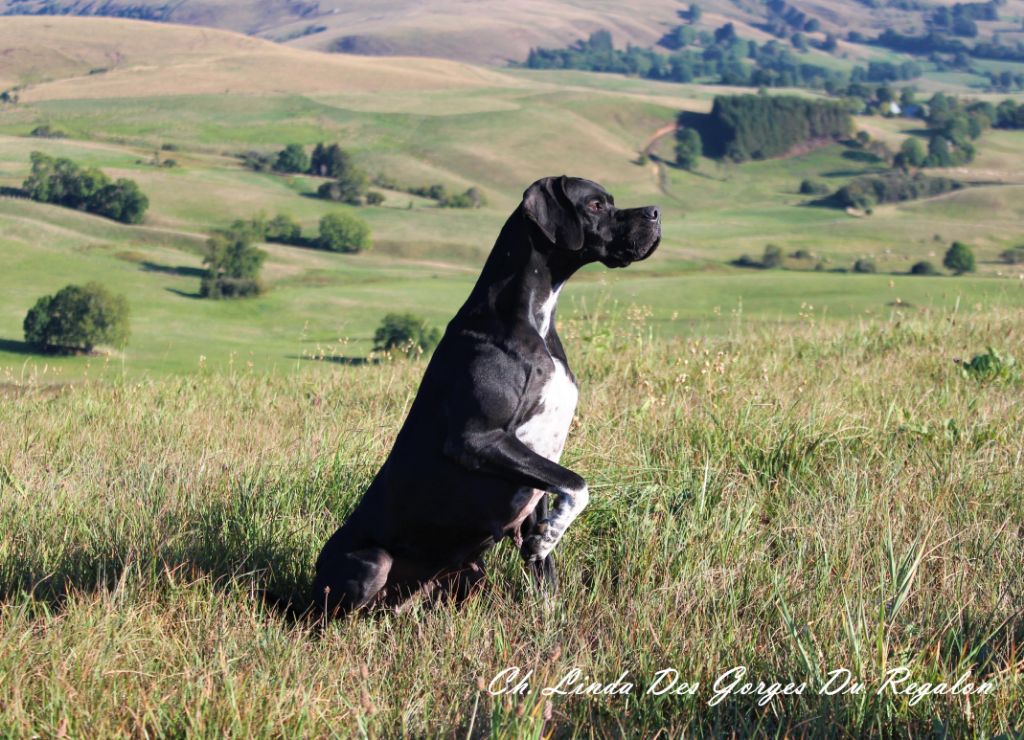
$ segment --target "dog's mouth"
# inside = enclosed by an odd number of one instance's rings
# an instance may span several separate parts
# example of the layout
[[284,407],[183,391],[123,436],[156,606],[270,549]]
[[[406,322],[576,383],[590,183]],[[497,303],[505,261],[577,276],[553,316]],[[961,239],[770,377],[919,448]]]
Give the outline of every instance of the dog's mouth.
[[610,268],[619,268],[626,267],[635,262],[644,260],[651,256],[659,245],[661,240],[661,224],[657,223],[649,229],[648,233],[639,238],[634,236],[628,239],[628,245],[620,251],[607,256],[601,263]]

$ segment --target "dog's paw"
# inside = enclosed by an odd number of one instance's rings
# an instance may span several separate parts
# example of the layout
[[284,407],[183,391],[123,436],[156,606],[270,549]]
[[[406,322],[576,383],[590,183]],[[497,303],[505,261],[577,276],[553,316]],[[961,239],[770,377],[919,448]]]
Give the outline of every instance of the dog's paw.
[[550,551],[550,547],[543,536],[539,534],[532,534],[523,540],[520,552],[524,560],[528,563],[542,562]]

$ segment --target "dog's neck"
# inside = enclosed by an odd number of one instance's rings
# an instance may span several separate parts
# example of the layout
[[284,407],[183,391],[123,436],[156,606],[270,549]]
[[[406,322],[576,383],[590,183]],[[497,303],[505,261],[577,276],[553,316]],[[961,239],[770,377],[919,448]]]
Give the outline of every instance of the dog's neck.
[[553,326],[557,300],[562,286],[582,264],[578,257],[543,242],[544,238],[518,210],[506,222],[474,288],[459,314],[466,317],[485,315],[511,317],[536,329],[542,336],[546,336]]

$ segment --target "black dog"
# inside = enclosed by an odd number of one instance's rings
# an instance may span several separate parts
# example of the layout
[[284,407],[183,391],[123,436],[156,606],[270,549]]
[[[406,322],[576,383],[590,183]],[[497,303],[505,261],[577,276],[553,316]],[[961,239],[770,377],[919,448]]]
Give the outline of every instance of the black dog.
[[[459,599],[484,577],[482,555],[504,537],[513,536],[537,581],[554,584],[555,574],[551,551],[588,502],[588,489],[582,476],[558,464],[576,405],[578,390],[554,325],[556,301],[564,282],[583,265],[598,261],[609,267],[623,267],[649,256],[661,241],[660,215],[656,206],[618,210],[612,197],[596,182],[564,176],[539,180],[525,191],[522,203],[505,223],[471,295],[449,325],[430,361],[412,407],[389,456],[351,516],[327,542],[317,560],[313,599],[332,616],[375,602],[397,604],[419,590],[439,586]],[[549,513],[546,492],[555,496]]]

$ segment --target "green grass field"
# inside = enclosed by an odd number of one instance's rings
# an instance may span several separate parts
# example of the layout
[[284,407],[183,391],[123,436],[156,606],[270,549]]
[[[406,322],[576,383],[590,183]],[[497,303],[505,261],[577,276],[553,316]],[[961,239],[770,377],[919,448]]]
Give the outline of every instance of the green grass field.
[[[0,707],[0,735],[471,736],[764,735],[1011,736],[1024,724],[1021,650],[1022,466],[1021,380],[986,383],[962,377],[955,362],[985,347],[1020,347],[1022,311],[997,308],[972,317],[940,311],[838,324],[807,317],[784,328],[739,327],[708,340],[651,340],[645,317],[617,310],[562,324],[583,394],[564,462],[589,478],[592,503],[560,546],[561,593],[546,603],[533,595],[513,548],[500,545],[489,561],[489,586],[461,609],[417,603],[409,611],[307,627],[263,611],[253,592],[267,585],[285,595],[305,593],[317,549],[354,503],[384,457],[420,378],[421,362],[333,368],[331,373],[198,370],[178,379],[76,384],[61,389],[36,381],[0,385],[0,672],[6,689]],[[711,707],[717,675],[742,664],[753,681],[808,683],[806,692],[758,706],[756,697],[733,694]],[[951,683],[965,673],[994,685],[990,695],[913,697],[881,688],[888,670],[904,666],[916,682]],[[625,670],[638,688],[630,697],[542,695],[574,666],[592,681],[611,682]],[[493,696],[481,689],[510,665],[536,672],[524,696]],[[653,697],[643,693],[657,671],[668,668],[700,686],[694,695]],[[844,667],[869,688],[861,694],[820,695],[828,673]]]
[[[127,228],[87,215],[11,199],[0,200],[0,244],[11,286],[0,297],[0,367],[19,376],[46,371],[66,378],[106,371],[128,374],[192,370],[202,361],[218,367],[237,357],[264,370],[316,365],[295,359],[311,354],[366,356],[375,324],[392,307],[410,308],[439,326],[455,311],[524,186],[539,176],[566,171],[606,183],[624,206],[655,202],[664,208],[665,241],[655,258],[626,272],[585,271],[567,293],[563,314],[610,301],[648,308],[658,332],[668,336],[714,333],[732,322],[787,323],[813,304],[816,314],[836,319],[887,314],[897,300],[905,310],[1021,304],[1020,277],[995,261],[1000,251],[1021,241],[1024,140],[1016,133],[988,132],[977,162],[957,177],[991,184],[931,201],[880,208],[868,219],[808,206],[796,190],[801,179],[814,176],[835,186],[875,168],[836,146],[787,159],[724,167],[708,160],[697,174],[636,160],[652,132],[672,121],[680,109],[706,110],[716,90],[575,72],[487,71],[446,62],[381,61],[298,52],[228,35],[167,26],[117,24],[113,39],[138,66],[148,46],[158,65],[125,67],[95,76],[53,65],[54,77],[23,90],[24,103],[0,109],[0,185],[16,187],[28,172],[28,154],[37,149],[138,180],[152,204],[142,226]],[[367,170],[412,185],[442,182],[452,189],[480,186],[490,200],[486,208],[468,211],[435,208],[430,201],[387,191],[384,206],[357,210],[373,229],[374,251],[348,257],[286,247],[268,247],[269,295],[243,304],[208,304],[195,298],[202,243],[211,230],[259,213],[289,213],[312,234],[321,215],[343,207],[311,198],[318,180],[247,172],[234,155],[251,148],[271,152],[292,141],[310,145],[318,140],[341,141]],[[125,352],[101,358],[38,358],[20,345],[23,316],[38,296],[87,277],[129,295],[134,334]],[[744,253],[758,255],[768,243],[810,252],[829,269],[847,267],[858,257],[872,257],[886,276],[738,271],[725,264]],[[938,261],[953,239],[969,241],[982,261],[977,278],[921,278],[901,276],[918,259]],[[915,123],[866,117],[859,124],[896,147]],[[49,49],[55,20],[18,19],[23,43]],[[208,64],[205,84],[230,88],[232,94],[179,94],[180,83]],[[163,144],[175,144],[173,170],[145,164]],[[235,87],[252,78],[293,86],[289,94]],[[69,134],[55,141],[25,136],[43,122]],[[416,92],[406,89],[406,69],[435,75]],[[327,94],[320,81],[344,71],[351,84]],[[237,55],[240,67],[212,62],[225,55]],[[66,20],[65,36],[80,24],[104,21]]]
[[[718,90],[585,73],[492,69],[433,59],[330,57],[219,32],[97,19],[3,19],[0,81],[30,80],[19,104],[0,107],[0,187],[20,186],[34,149],[137,180],[152,204],[138,227],[7,196],[0,203],[0,737],[602,736],[1016,736],[1024,726],[1022,486],[1021,374],[987,382],[963,375],[958,364],[991,347],[1023,361],[1024,272],[997,259],[1001,250],[1024,243],[1024,133],[986,131],[971,166],[948,173],[974,186],[937,199],[879,207],[869,217],[809,206],[797,190],[804,177],[839,185],[875,169],[838,144],[785,159],[726,166],[705,159],[696,174],[639,157],[653,134],[685,110],[706,111]],[[653,258],[624,270],[585,268],[563,292],[558,326],[582,391],[564,462],[588,478],[592,502],[559,548],[563,590],[545,601],[532,592],[512,548],[502,544],[489,562],[489,586],[462,609],[416,602],[410,610],[314,626],[291,623],[261,607],[256,589],[304,595],[318,548],[356,502],[388,451],[424,369],[421,361],[364,362],[383,314],[407,309],[442,327],[467,294],[505,218],[534,178],[563,172],[597,179],[624,205],[660,204],[666,238]],[[205,239],[237,218],[288,213],[312,235],[321,216],[352,211],[371,224],[374,248],[356,256],[266,244],[269,292],[255,300],[213,302],[197,298]],[[489,204],[474,210],[443,209],[424,199],[386,190],[382,206],[354,208],[311,198],[320,180],[246,171],[238,153],[338,140],[370,174],[386,174],[403,184],[482,188]],[[37,297],[93,279],[128,297],[133,332],[127,347],[76,357],[39,356],[23,343],[22,321]],[[924,698],[876,690],[900,666],[919,682],[952,682],[965,673],[994,686],[991,695]],[[753,681],[808,682],[806,692],[767,703],[737,693],[712,705],[715,677],[741,664]],[[629,697],[544,696],[540,689],[575,667],[605,683],[626,671],[639,688]],[[953,239],[968,242],[979,257],[974,275],[908,276],[916,260],[937,263]],[[774,270],[739,269],[729,262],[772,245],[814,254]],[[488,694],[487,682],[511,665],[535,671],[531,689],[519,698]],[[900,119],[861,118],[857,125],[895,148],[920,125]],[[701,687],[693,696],[645,696],[646,684],[665,667]],[[827,673],[843,667],[869,687],[863,694],[820,695]],[[878,274],[839,272],[860,257],[875,260]],[[168,142],[177,168],[146,163]],[[64,140],[28,136],[41,123],[66,132]],[[670,156],[671,137],[655,145],[655,154]]]

